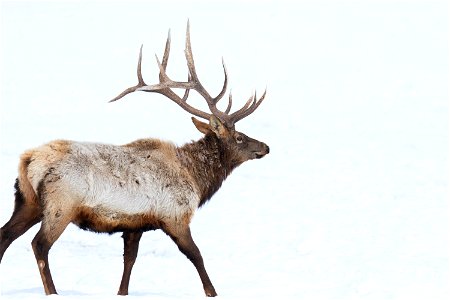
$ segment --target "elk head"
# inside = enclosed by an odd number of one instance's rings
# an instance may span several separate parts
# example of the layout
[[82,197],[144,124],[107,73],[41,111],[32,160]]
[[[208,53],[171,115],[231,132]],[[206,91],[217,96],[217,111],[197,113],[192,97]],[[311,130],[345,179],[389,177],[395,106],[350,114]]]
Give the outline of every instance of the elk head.
[[[186,46],[185,53],[188,69],[188,82],[173,81],[167,76],[166,71],[170,50],[170,46],[171,40],[169,32],[162,61],[162,64],[156,55],[157,63],[160,71],[159,76],[159,83],[151,85],[147,85],[143,79],[141,70],[142,56],[142,45],[140,49],[137,70],[138,84],[125,90],[109,102],[118,100],[130,93],[137,91],[152,92],[161,94],[173,101],[186,111],[198,117],[209,121],[209,123],[202,122],[193,117],[192,118],[194,124],[198,130],[206,135],[213,134],[238,155],[239,159],[239,164],[250,159],[259,159],[269,153],[269,147],[265,144],[249,137],[242,133],[235,130],[235,123],[253,113],[259,106],[265,98],[266,90],[258,100],[256,93],[250,97],[243,107],[236,111],[230,114],[232,103],[232,96],[230,92],[229,96],[228,105],[224,112],[217,108],[217,103],[222,99],[226,92],[228,81],[227,70],[222,59],[222,64],[224,72],[224,83],[221,91],[216,97],[212,97],[206,90],[200,82],[196,72],[192,51],[190,39],[190,26],[188,21],[186,33]],[[194,90],[203,97],[208,106],[210,113],[205,112],[193,107],[187,103],[190,90]],[[172,89],[185,89],[183,97],[178,96]]]
[[237,164],[240,164],[248,160],[261,158],[269,153],[269,147],[264,143],[249,137],[242,133],[237,131],[233,128],[229,128],[224,124],[216,116],[211,116],[209,124],[200,121],[193,117],[192,120],[198,130],[206,135],[213,134],[219,138],[237,157]]

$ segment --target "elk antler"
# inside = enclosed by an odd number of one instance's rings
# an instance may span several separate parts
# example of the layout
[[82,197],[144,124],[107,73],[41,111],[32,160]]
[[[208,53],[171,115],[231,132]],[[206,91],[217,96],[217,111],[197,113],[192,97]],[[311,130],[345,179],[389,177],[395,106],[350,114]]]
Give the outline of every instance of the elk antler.
[[[157,62],[160,71],[158,84],[148,85],[144,82],[141,71],[142,53],[142,47],[141,45],[139,56],[137,70],[138,84],[125,90],[115,98],[110,101],[111,102],[118,100],[130,93],[137,91],[153,92],[161,94],[172,100],[185,110],[198,117],[208,120],[213,115],[222,121],[228,127],[232,129],[235,123],[249,115],[256,110],[265,98],[266,90],[257,101],[256,92],[253,94],[242,108],[230,114],[232,103],[232,97],[230,92],[228,105],[225,111],[219,110],[216,106],[219,101],[225,95],[228,82],[228,77],[226,67],[222,58],[222,64],[224,72],[224,83],[221,91],[216,97],[212,97],[206,90],[200,82],[197,75],[193,58],[190,39],[190,26],[188,20],[186,34],[186,45],[185,54],[189,72],[187,82],[180,82],[171,80],[166,74],[166,70],[169,56],[171,39],[169,30],[162,62],[162,64],[155,54]],[[191,89],[197,91],[205,100],[212,114],[207,113],[193,107],[187,103],[188,96]],[[175,88],[186,89],[183,97],[178,96],[172,89]]]

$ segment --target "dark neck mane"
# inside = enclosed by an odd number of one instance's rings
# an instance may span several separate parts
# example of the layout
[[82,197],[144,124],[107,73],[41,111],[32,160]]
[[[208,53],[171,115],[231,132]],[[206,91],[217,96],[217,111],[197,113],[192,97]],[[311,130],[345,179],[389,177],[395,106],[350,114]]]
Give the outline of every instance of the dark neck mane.
[[225,146],[221,140],[216,137],[214,133],[210,133],[198,141],[186,144],[178,149],[177,153],[179,159],[183,166],[185,166],[193,176],[201,193],[201,197],[199,207],[208,201],[221,186],[223,182],[227,177],[239,164],[232,151]]

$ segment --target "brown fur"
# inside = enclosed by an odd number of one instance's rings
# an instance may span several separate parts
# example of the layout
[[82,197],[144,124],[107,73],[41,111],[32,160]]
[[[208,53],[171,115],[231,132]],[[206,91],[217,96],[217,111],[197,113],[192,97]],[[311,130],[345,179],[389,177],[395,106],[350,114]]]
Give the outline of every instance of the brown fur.
[[42,146],[25,152],[20,156],[19,171],[19,187],[25,198],[27,203],[38,203],[36,192],[30,179],[35,178],[40,181],[38,177],[42,174],[29,174],[29,168],[30,164],[42,164],[42,162],[48,162],[59,161],[69,154],[70,150],[70,141],[60,140],[56,140]]
[[28,179],[27,174],[28,176],[28,170],[27,170],[29,165],[32,160],[33,152],[30,151],[23,153],[20,159],[19,170],[19,181],[18,179],[19,184],[19,188],[22,193],[25,200],[25,201],[34,203],[38,203],[37,199],[36,194]]
[[[106,212],[110,216],[107,218],[103,217],[105,213],[104,209],[100,207],[96,208],[82,207],[77,212],[72,222],[83,229],[101,233],[102,232],[111,233],[127,231],[144,231],[160,229],[162,228],[164,224],[160,218],[150,214],[130,215],[113,212]],[[99,209],[104,211],[102,213],[98,213]]]
[[157,139],[140,139],[124,145],[124,147],[128,147],[138,149],[136,150],[147,151],[156,150],[167,151],[170,149],[174,148],[174,145],[171,144]]
[[191,169],[191,174],[198,189],[201,193],[199,206],[205,204],[220,187],[226,178],[239,164],[238,160],[232,157],[235,155],[227,149],[215,135],[215,134],[211,132],[198,142],[184,145],[184,146],[178,149],[178,156],[182,164]]

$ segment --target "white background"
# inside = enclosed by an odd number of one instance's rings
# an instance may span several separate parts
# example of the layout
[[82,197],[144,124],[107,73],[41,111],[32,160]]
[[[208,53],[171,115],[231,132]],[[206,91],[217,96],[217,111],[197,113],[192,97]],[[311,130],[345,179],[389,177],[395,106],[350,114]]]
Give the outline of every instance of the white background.
[[[187,73],[183,54],[186,23],[190,18],[192,45],[199,77],[212,94],[219,93],[223,80],[221,61],[223,55],[228,71],[236,110],[256,89],[259,96],[267,86],[267,98],[256,112],[237,124],[237,129],[268,144],[272,152],[263,159],[244,164],[231,175],[211,201],[196,214],[192,224],[193,236],[202,252],[208,272],[221,299],[449,299],[449,123],[449,40],[449,3],[434,1],[116,1],[29,2],[1,1],[0,226],[8,221],[14,206],[13,187],[19,155],[23,151],[54,139],[66,139],[121,144],[143,137],[157,137],[181,144],[200,138],[187,113],[159,95],[136,93],[110,105],[106,102],[137,81],[135,71],[139,46],[144,43],[143,72],[147,83],[156,83],[158,72],[154,54],[161,58],[168,29],[172,31],[172,50],[167,73],[175,80],[185,80]],[[122,242],[119,233],[111,236],[84,232],[71,224],[50,251],[51,271],[61,299],[112,299],[117,291],[122,271]],[[193,266],[162,232],[148,232],[143,237],[137,262],[131,278],[129,299],[200,299],[204,297],[200,281]],[[30,243],[39,226],[35,226],[10,246],[0,267],[1,299],[46,299]],[[202,108],[201,99],[191,102]]]

